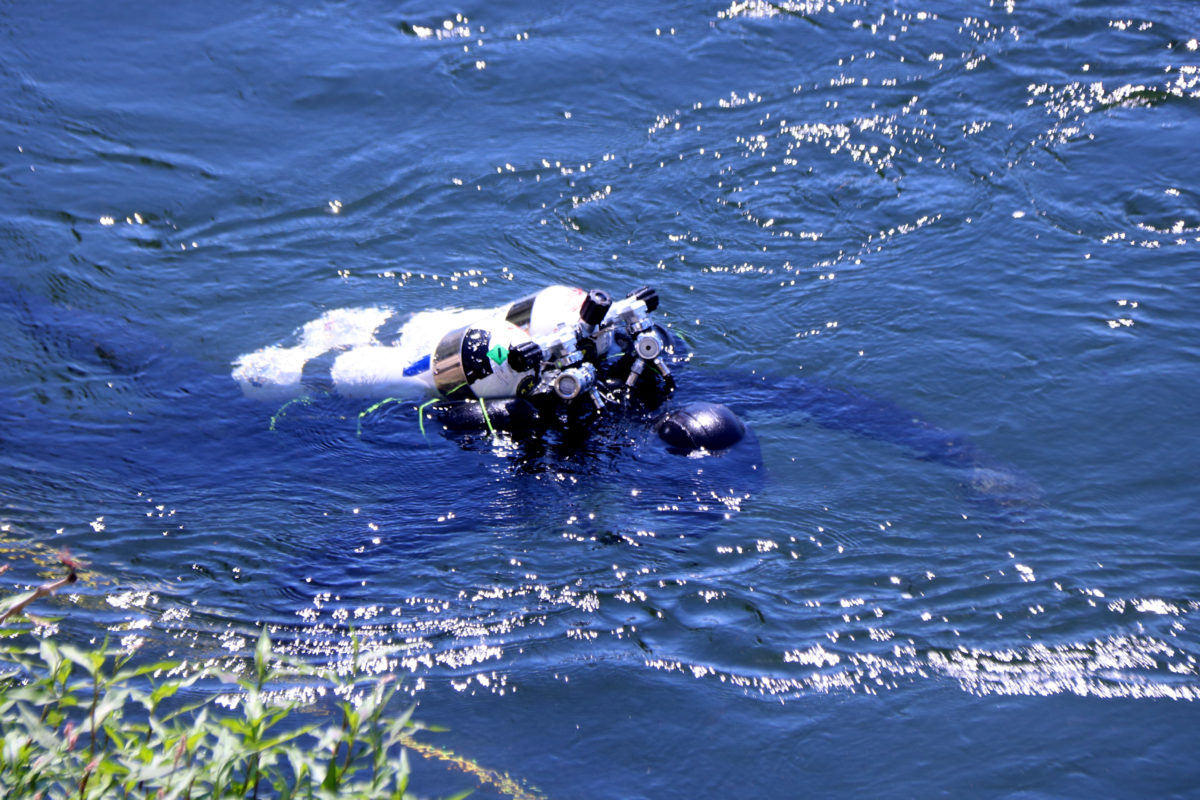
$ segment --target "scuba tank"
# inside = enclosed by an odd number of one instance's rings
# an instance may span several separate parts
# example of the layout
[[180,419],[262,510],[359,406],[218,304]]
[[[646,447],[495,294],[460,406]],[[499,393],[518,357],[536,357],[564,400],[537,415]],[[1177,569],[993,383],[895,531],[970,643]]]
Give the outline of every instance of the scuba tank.
[[[562,286],[551,286],[450,329],[427,352],[404,368],[403,375],[419,381],[445,399],[490,399],[539,395],[552,393],[567,403],[586,394],[599,409],[605,405],[596,388],[596,365],[603,362],[612,346],[614,329],[619,322],[644,321],[646,330],[654,329],[647,316],[658,301],[654,290],[644,289],[615,304],[606,292]],[[661,337],[652,357],[656,359],[661,347]],[[335,365],[335,381],[340,363]]]
[[[514,397],[530,369],[516,370],[508,361],[508,352],[535,337],[546,337],[560,326],[577,323],[586,291],[564,286],[552,286],[501,307],[418,312],[410,318],[385,308],[347,308],[331,310],[300,328],[290,346],[272,345],[241,356],[233,363],[232,375],[246,396],[269,401],[284,401],[315,391],[362,399],[436,394],[466,397]],[[607,342],[601,341],[597,349],[607,351]]]
[[[563,286],[552,286],[496,309],[488,315],[445,333],[431,352],[409,365],[404,373],[419,378],[444,398],[488,398],[512,397],[528,394],[538,382],[534,374],[539,360],[529,344],[538,340],[547,340],[561,329],[571,329],[580,319],[581,309],[589,295],[581,289]],[[605,355],[611,336],[602,344]],[[600,353],[600,343],[596,343],[596,354]]]
[[[238,358],[232,374],[247,395],[273,400],[292,399],[314,390],[362,400],[434,395],[434,410],[454,429],[500,426],[531,429],[554,417],[579,420],[626,402],[650,364],[661,378],[669,395],[675,384],[665,359],[669,337],[654,324],[651,314],[658,308],[658,293],[646,286],[615,302],[605,291],[553,285],[498,308],[420,312],[399,325],[398,315],[387,309],[338,309],[303,327],[296,346],[270,346]],[[670,446],[681,451],[725,447],[742,437],[741,423],[724,406],[689,406],[661,418],[653,426]],[[606,362],[614,349],[621,357],[612,364]]]

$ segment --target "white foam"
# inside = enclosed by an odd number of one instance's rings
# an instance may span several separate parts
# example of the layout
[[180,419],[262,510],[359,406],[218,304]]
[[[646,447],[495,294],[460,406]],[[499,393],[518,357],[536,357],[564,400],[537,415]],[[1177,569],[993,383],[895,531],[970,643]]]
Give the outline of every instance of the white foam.
[[301,378],[305,363],[316,356],[339,347],[352,348],[370,343],[374,340],[374,331],[394,314],[392,310],[380,307],[333,309],[300,328],[297,345],[290,347],[272,345],[241,356],[234,362],[232,376],[241,386],[246,395],[270,400],[295,396],[302,392]]
[[431,354],[443,335],[473,322],[496,315],[502,309],[448,309],[418,312],[405,322],[395,343],[385,344],[375,339],[375,332],[397,313],[385,307],[332,309],[299,329],[296,344],[289,347],[271,345],[241,356],[234,362],[232,375],[247,396],[274,401],[296,397],[306,392],[302,380],[306,362],[337,348],[344,351],[334,358],[330,370],[334,391],[347,397],[364,398],[420,396],[435,390],[429,367],[407,376],[404,372]]

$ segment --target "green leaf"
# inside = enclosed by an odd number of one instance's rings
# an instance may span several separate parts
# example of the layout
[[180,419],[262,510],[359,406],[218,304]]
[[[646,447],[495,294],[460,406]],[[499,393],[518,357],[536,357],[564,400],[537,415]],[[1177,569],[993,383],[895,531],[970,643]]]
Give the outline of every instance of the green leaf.
[[30,708],[24,704],[18,704],[17,708],[24,730],[25,735],[47,750],[55,750],[58,746],[58,738],[54,729],[48,728]]
[[149,696],[149,703],[148,710],[154,710],[162,700],[172,697],[184,686],[179,682],[169,681],[154,687]]
[[3,742],[3,762],[11,766],[17,765],[27,761],[28,755],[26,748],[27,737],[21,730],[10,730],[5,736]]
[[160,779],[169,775],[175,772],[175,768],[170,762],[149,764],[145,766],[128,772],[131,778],[139,782],[150,783],[155,786],[159,785]]
[[128,691],[122,690],[111,690],[105,694],[96,706],[95,716],[98,722],[102,723],[113,713],[123,708],[129,695]]
[[273,749],[285,743],[309,734],[313,731],[320,727],[322,723],[316,722],[303,727],[299,729],[279,736],[274,738],[261,741],[258,749],[260,752]]
[[400,753],[400,771],[397,780],[397,786],[402,796],[407,790],[409,779],[411,773],[410,768],[407,749],[402,749]]
[[311,754],[307,751],[299,747],[291,746],[284,750],[294,773],[295,785],[298,786],[312,773],[313,761]]
[[255,650],[254,659],[259,685],[263,683],[267,676],[272,647],[268,628],[264,625],[261,631]]
[[225,717],[219,720],[218,724],[233,733],[243,737],[251,732],[251,727],[245,720],[238,718]]
[[199,701],[185,706],[170,713],[163,718],[163,722],[169,722],[181,717],[189,715],[199,709],[203,709],[212,702],[212,697],[207,697]]
[[412,715],[416,707],[416,703],[408,707],[402,714],[392,720],[389,724],[389,732],[394,734],[409,726]]
[[96,664],[91,654],[87,653],[72,645],[66,644],[62,644],[58,646],[61,654],[72,662],[83,668],[90,675],[95,676],[99,668],[99,665],[103,663],[103,656],[100,657],[100,664]]
[[330,757],[325,776],[320,787],[328,791],[333,791],[339,788],[339,775],[336,760],[336,753]]
[[168,671],[177,665],[173,662],[162,661],[134,668],[126,668],[119,671],[114,675],[112,681],[115,683],[124,683],[141,676],[159,671]]
[[56,672],[63,659],[62,655],[57,646],[54,642],[48,639],[42,639],[38,641],[40,654],[48,670],[52,674]]

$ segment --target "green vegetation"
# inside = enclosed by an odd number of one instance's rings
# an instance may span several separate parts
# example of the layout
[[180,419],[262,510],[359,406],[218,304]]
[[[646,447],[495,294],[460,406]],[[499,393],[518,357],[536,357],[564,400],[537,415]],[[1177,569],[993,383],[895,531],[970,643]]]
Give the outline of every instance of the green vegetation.
[[[279,657],[264,629],[243,676],[211,671],[176,677],[178,662],[135,664],[133,658],[103,646],[90,651],[34,635],[28,626],[13,624],[31,603],[74,581],[79,565],[64,554],[60,557],[69,574],[0,605],[0,794],[6,798],[159,798],[163,800],[217,798],[409,798],[407,749],[447,762],[517,799],[535,797],[514,781],[446,751],[415,740],[412,735],[422,728],[407,712],[394,717],[387,711],[396,689],[390,678],[359,682],[356,648],[354,668],[348,677]],[[334,712],[312,708],[287,699],[288,689],[328,685],[337,699]],[[238,699],[232,712],[214,702],[220,694]],[[220,692],[207,684],[225,683]]]
[[299,725],[294,717],[298,706],[270,688],[282,682],[316,678],[337,683],[346,697],[354,688],[336,676],[298,665],[276,666],[266,630],[258,640],[251,677],[211,676],[235,683],[241,693],[237,712],[217,712],[211,696],[194,705],[171,704],[171,698],[197,681],[202,675],[153,681],[151,675],[168,673],[176,665],[168,662],[134,666],[128,658],[101,648],[89,652],[44,639],[31,646],[18,643],[30,637],[8,630],[0,655],[8,674],[0,678],[0,714],[4,732],[0,754],[0,793],[9,798],[112,798],[117,797],[196,798],[258,797],[260,792],[282,798],[401,798],[407,795],[409,767],[402,744],[418,728],[407,713],[389,720],[384,713],[395,689],[380,681],[355,703],[339,700],[337,720]]

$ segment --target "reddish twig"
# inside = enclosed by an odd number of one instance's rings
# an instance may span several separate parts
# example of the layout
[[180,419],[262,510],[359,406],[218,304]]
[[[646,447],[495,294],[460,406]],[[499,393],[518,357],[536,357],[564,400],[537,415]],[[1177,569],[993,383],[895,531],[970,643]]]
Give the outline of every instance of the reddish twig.
[[[68,568],[68,574],[61,578],[41,584],[28,595],[0,614],[0,622],[23,612],[29,605],[37,600],[54,593],[62,587],[75,583],[78,579],[78,570],[83,569],[83,563],[71,557],[68,551],[64,549],[57,554],[61,563]],[[5,570],[9,565],[4,565]]]

